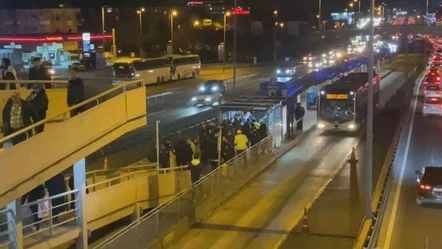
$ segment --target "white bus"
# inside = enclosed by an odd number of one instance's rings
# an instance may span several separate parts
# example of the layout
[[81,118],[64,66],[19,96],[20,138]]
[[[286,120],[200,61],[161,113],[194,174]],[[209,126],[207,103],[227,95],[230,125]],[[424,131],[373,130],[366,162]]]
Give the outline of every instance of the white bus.
[[145,85],[154,84],[158,84],[170,80],[171,76],[171,71],[170,62],[168,58],[164,57],[158,58],[148,58],[144,59],[140,58],[121,58],[114,62],[113,67],[113,75],[115,79],[114,85],[120,83],[121,80],[126,79],[144,79]]
[[199,75],[201,66],[199,55],[172,55],[170,58],[172,69],[172,78],[173,80],[177,80],[189,78],[194,78]]

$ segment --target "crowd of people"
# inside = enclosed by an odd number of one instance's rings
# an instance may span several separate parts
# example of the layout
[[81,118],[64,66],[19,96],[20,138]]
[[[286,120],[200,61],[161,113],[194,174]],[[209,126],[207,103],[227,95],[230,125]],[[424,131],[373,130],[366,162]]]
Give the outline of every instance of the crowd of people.
[[[12,82],[0,84],[0,90],[7,90],[7,84],[9,84],[9,90],[14,90],[3,109],[2,114],[3,127],[2,125],[2,133],[6,136],[10,135],[46,118],[49,105],[49,99],[46,90],[52,88],[52,84],[47,81],[51,79],[47,69],[42,64],[39,58],[33,58],[33,66],[29,71],[29,75],[28,80],[39,81],[44,81],[41,83],[28,84],[26,88],[31,90],[30,94],[24,99],[22,98],[19,84],[14,82],[17,78],[16,71],[11,65],[11,61],[7,58],[2,58],[1,70],[2,80]],[[60,174],[58,174],[46,182],[46,183],[35,188],[22,197],[22,205],[26,202],[31,203],[43,198],[53,196],[67,191],[64,177]],[[84,85],[82,79],[77,76],[79,70],[75,67],[70,69],[71,73],[71,78],[68,82],[67,91],[67,103],[69,107],[73,106],[84,101]],[[13,146],[25,140],[29,137],[35,135],[44,131],[44,123],[30,131],[16,135],[10,140]],[[53,222],[57,222],[57,215],[66,209],[64,204],[67,200],[63,197],[51,199],[53,210],[52,208]],[[29,206],[33,216],[34,228],[38,230],[40,228],[41,212],[37,204]],[[77,115],[83,108],[77,108],[71,111],[71,117]]]
[[[265,124],[257,122],[257,120],[243,117],[236,117],[231,120],[223,120],[221,126],[216,126],[215,122],[210,122],[201,126],[196,137],[186,139],[180,136],[172,146],[170,139],[161,144],[159,162],[161,168],[168,168],[172,166],[188,166],[191,172],[192,182],[196,182],[203,175],[218,167],[218,166],[227,162],[237,155],[242,153],[259,142],[267,136],[267,128]],[[217,150],[220,144],[221,151]]]

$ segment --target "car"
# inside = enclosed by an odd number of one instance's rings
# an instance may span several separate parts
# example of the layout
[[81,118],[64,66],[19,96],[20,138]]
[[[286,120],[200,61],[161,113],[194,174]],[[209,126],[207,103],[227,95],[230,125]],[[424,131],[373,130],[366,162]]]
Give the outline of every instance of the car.
[[439,85],[428,85],[424,87],[424,96],[427,97],[442,97],[442,93],[441,89]]
[[284,65],[280,67],[276,70],[276,76],[289,77],[294,76],[296,72],[296,68],[294,66],[288,65]]
[[79,70],[82,71],[86,70],[86,67],[78,61],[73,61],[72,61],[70,66],[69,64],[69,69],[74,68],[74,67]]
[[208,92],[207,90],[203,92],[199,92],[196,96],[192,97],[192,101],[194,106],[212,106],[218,104],[218,105],[222,103],[223,99],[223,94],[219,92],[212,92],[209,90]]
[[204,93],[204,92],[211,93],[216,93],[216,92],[220,93],[225,94],[225,93],[227,89],[226,85],[223,80],[209,80],[205,82],[205,84],[199,87],[199,92]]
[[424,117],[430,115],[435,115],[442,116],[442,97],[426,97],[422,108],[422,114]]
[[308,54],[307,56],[303,57],[303,59],[304,63],[311,62],[317,58],[311,55],[313,54]]
[[308,67],[313,70],[318,70],[322,68],[323,67],[323,63],[320,61],[313,61],[308,63]]
[[423,205],[427,203],[442,204],[442,167],[426,166],[422,170],[414,172],[417,174],[417,181],[419,184],[417,190],[416,203],[419,205]]

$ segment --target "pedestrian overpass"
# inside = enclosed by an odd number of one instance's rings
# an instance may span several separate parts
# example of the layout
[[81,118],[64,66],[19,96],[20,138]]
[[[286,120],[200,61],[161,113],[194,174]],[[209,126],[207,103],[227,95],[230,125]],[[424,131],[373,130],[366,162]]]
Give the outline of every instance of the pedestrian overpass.
[[[188,173],[181,168],[169,170],[158,170],[155,165],[144,163],[117,170],[108,169],[86,173],[85,168],[85,157],[125,134],[146,125],[146,91],[141,81],[130,81],[113,88],[66,110],[60,112],[0,140],[5,149],[0,155],[0,173],[3,177],[0,183],[0,207],[7,207],[0,212],[0,217],[4,218],[0,223],[0,248],[53,248],[77,240],[77,248],[87,248],[87,237],[90,232],[125,216],[134,214],[139,217],[141,210],[158,206],[170,196],[175,195],[177,190],[184,188],[190,184]],[[32,203],[21,204],[21,197],[36,187],[73,166],[74,189],[66,193],[42,199]],[[8,141],[21,134],[32,134],[32,130],[40,124],[47,124],[44,132],[36,134],[19,144],[11,146]],[[39,213],[43,216],[38,232],[33,228],[36,223],[26,221]],[[63,206],[52,206],[52,199],[66,197],[69,201]],[[47,213],[40,210],[25,215],[27,208],[48,205]],[[69,117],[72,110],[79,107],[88,109],[76,116]],[[59,214],[55,211],[60,208],[69,210]],[[54,119],[59,122],[49,124]]]

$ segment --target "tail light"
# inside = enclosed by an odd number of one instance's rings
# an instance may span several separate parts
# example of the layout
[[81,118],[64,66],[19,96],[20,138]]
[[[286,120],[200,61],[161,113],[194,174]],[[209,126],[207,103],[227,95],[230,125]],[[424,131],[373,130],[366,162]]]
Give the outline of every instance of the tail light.
[[429,107],[426,105],[425,104],[423,108],[426,109]]
[[426,90],[425,89],[424,94],[428,94],[430,92]]
[[423,81],[424,85],[427,85],[429,83],[425,81],[424,83]]
[[439,94],[442,94],[442,91],[438,91],[435,93]]
[[430,185],[422,184],[420,185],[420,189],[425,190],[431,190],[432,188]]
[[440,77],[437,77],[437,80],[440,81]]

